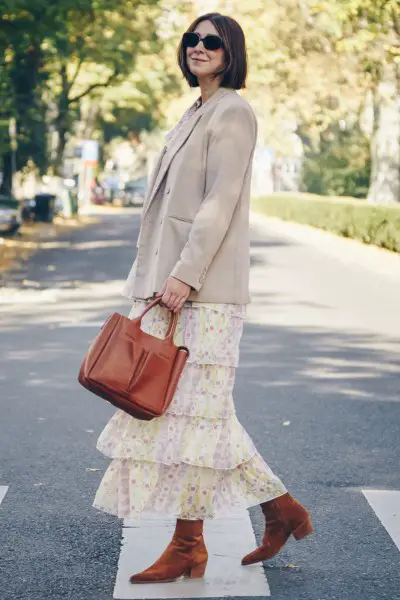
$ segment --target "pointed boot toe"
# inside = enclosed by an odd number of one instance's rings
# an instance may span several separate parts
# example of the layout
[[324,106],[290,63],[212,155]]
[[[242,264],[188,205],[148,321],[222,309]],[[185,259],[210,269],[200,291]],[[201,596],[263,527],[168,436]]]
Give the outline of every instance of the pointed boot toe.
[[248,554],[242,558],[241,563],[244,566],[250,565],[254,564],[263,560],[266,560],[262,557],[264,556],[263,549],[262,547],[261,547]]
[[265,517],[265,529],[261,546],[251,553],[245,556],[242,560],[242,565],[248,565],[271,559],[279,552],[292,534],[296,540],[300,540],[312,533],[313,529],[309,512],[296,500],[288,493],[287,493],[275,499],[261,504],[262,511]]
[[131,584],[138,584],[161,583],[165,583],[175,581],[178,577],[170,577],[163,575],[157,574],[153,572],[147,572],[150,570],[147,570],[140,573],[132,575],[129,580]]
[[136,584],[151,583],[158,580],[165,582],[167,577],[166,573],[158,569],[153,566],[141,572],[132,575],[129,580],[131,584]]

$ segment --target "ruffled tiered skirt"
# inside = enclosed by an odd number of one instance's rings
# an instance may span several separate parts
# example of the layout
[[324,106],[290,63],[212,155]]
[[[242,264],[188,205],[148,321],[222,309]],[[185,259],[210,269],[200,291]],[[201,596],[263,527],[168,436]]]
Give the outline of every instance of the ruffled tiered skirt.
[[[206,519],[227,517],[253,505],[270,500],[286,493],[286,489],[258,453],[251,439],[237,419],[232,394],[246,307],[232,305],[187,303],[180,313],[174,340],[176,344],[189,346],[190,354],[171,405],[163,416],[149,421],[140,421],[117,409],[98,438],[97,449],[112,460],[101,481],[93,502],[94,507],[122,518],[133,518],[156,513],[183,519]],[[164,338],[168,326],[169,310],[156,305],[142,320],[142,329],[152,335]],[[130,318],[142,314],[147,302],[135,299]]]

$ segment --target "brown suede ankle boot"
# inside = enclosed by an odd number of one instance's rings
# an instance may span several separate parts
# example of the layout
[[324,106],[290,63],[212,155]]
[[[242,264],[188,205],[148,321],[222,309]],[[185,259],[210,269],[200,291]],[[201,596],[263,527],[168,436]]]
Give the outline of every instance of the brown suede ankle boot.
[[208,558],[208,554],[203,537],[203,520],[197,520],[195,521],[178,519],[173,537],[171,541],[162,555],[154,564],[144,571],[131,576],[130,583],[160,583],[171,582],[183,576],[191,578],[199,578],[203,577],[205,571]]
[[312,533],[313,530],[309,512],[297,501],[288,493],[279,497],[268,502],[261,504],[262,511],[265,517],[265,529],[261,546],[251,553],[245,556],[242,560],[242,565],[249,565],[254,563],[272,558],[280,551],[291,535],[293,535],[297,541]]

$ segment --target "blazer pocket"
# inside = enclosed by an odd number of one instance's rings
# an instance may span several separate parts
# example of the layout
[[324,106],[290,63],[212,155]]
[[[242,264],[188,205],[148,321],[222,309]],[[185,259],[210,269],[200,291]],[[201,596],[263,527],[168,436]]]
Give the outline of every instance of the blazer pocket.
[[191,224],[193,224],[193,219],[191,219],[186,217],[178,216],[172,216],[172,214],[169,218],[180,221],[185,222]]

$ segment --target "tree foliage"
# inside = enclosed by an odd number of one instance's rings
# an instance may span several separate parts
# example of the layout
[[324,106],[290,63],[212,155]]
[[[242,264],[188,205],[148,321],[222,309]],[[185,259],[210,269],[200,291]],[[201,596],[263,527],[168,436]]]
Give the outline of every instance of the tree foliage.
[[[251,68],[249,82],[248,96],[257,110],[261,127],[261,143],[274,147],[279,154],[290,154],[293,149],[291,141],[294,131],[302,137],[305,153],[317,155],[320,151],[327,158],[325,141],[344,121],[347,131],[356,131],[362,116],[372,103],[369,160],[365,160],[363,177],[369,174],[369,162],[372,166],[371,189],[375,181],[386,182],[375,190],[375,202],[391,202],[400,198],[400,142],[398,133],[400,129],[399,86],[400,19],[397,0],[249,0],[245,3],[235,0],[221,0],[218,6],[234,15],[244,27],[248,43]],[[336,164],[332,156],[331,166]]]
[[43,0],[3,0],[0,15],[0,42],[3,58],[3,67],[0,79],[0,90],[8,102],[2,103],[0,149],[7,167],[6,157],[9,152],[8,120],[14,114],[17,119],[19,167],[31,159],[44,171],[48,166],[47,132],[54,130],[57,144],[54,158],[55,168],[60,167],[67,138],[77,114],[76,110],[83,99],[112,85],[117,85],[134,70],[138,57],[142,55],[156,55],[160,50],[161,46],[156,29],[160,9],[158,0],[78,0],[54,0],[50,3]]
[[363,199],[367,196],[369,184],[370,170],[369,141],[356,123],[354,126],[348,129],[341,129],[339,125],[333,125],[322,134],[318,152],[309,149],[306,153],[303,169],[303,183],[308,192],[325,195],[340,196],[349,196]]
[[[332,171],[320,179],[329,189],[337,174],[338,187],[348,192],[352,185],[360,192],[371,172],[370,199],[389,203],[400,194],[399,142],[400,114],[398,103],[400,74],[399,70],[400,26],[397,0],[232,0],[221,0],[211,3],[207,0],[55,0],[2,0],[0,12],[0,48],[3,68],[0,73],[0,153],[7,173],[10,158],[9,117],[17,118],[19,168],[31,159],[43,171],[51,164],[55,170],[61,166],[65,146],[70,135],[97,135],[108,141],[117,137],[137,142],[145,132],[172,125],[187,105],[189,92],[176,63],[176,50],[180,36],[194,17],[211,9],[233,15],[243,26],[247,38],[250,72],[246,94],[259,115],[260,144],[274,147],[277,154],[291,155],[300,138],[306,155],[320,169]],[[353,156],[355,140],[360,141],[362,149],[358,161]],[[371,115],[366,126],[362,124],[367,113]]]

